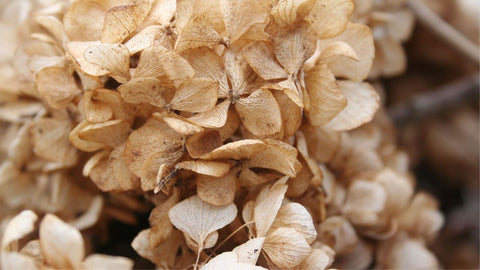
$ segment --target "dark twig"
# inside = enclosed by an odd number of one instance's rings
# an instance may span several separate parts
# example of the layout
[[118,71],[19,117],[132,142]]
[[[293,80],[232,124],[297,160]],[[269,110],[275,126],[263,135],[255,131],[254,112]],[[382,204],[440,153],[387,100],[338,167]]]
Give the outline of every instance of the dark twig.
[[409,0],[408,4],[414,12],[421,23],[425,25],[443,39],[445,40],[453,46],[459,51],[477,63],[480,63],[479,54],[480,50],[478,46],[446,22],[441,18],[434,12],[421,0]]
[[475,73],[452,83],[445,85],[427,93],[419,94],[413,97],[407,102],[393,107],[388,110],[389,114],[397,124],[402,124],[408,122],[420,120],[426,117],[446,111],[471,99],[478,99],[479,83],[479,75]]

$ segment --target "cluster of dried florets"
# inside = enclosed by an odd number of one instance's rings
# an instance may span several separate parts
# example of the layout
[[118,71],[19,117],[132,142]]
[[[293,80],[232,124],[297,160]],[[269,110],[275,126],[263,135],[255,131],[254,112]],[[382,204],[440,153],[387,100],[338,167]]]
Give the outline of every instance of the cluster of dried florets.
[[[2,210],[2,223],[5,227],[2,245],[2,265],[48,266],[61,268],[130,267],[130,261],[96,255],[84,259],[83,242],[78,231],[113,218],[131,223],[131,212],[145,211],[148,206],[135,199],[140,195],[155,205],[149,220],[151,228],[141,231],[131,244],[138,253],[163,268],[180,268],[203,265],[204,269],[260,269],[264,267],[287,269],[324,269],[332,265],[342,267],[367,267],[374,263],[380,267],[436,267],[436,259],[425,247],[443,224],[435,200],[424,194],[413,195],[414,182],[409,173],[406,157],[396,150],[391,128],[381,113],[369,124],[380,106],[379,96],[373,87],[362,81],[369,75],[375,52],[372,31],[363,24],[349,22],[355,4],[350,0],[283,0],[278,1],[238,0],[153,0],[137,1],[115,0],[41,1],[14,1],[4,8],[2,27],[11,37],[11,52],[1,56],[2,78],[0,118],[2,122],[0,199],[6,203]],[[35,228],[36,215],[25,211],[12,219],[12,215],[27,207],[41,214],[54,213],[72,225],[68,225],[51,215],[46,215],[39,227],[39,240],[31,240],[22,247],[21,243]]]

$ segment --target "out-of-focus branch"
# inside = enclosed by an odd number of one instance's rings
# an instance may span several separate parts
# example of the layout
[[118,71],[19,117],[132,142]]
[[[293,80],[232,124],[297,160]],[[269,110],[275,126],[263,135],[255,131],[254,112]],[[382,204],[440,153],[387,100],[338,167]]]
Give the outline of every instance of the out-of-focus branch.
[[440,87],[427,93],[417,95],[411,98],[408,102],[392,107],[388,111],[395,123],[400,124],[412,121],[420,120],[428,116],[446,111],[473,98],[478,101],[479,81],[479,74],[473,74],[469,76],[449,84]]
[[461,52],[468,57],[477,63],[480,63],[479,53],[480,49],[476,44],[467,38],[461,33],[455,29],[449,24],[443,20],[434,12],[421,0],[409,0],[408,4],[414,12],[421,23],[425,25],[439,36],[455,47]]

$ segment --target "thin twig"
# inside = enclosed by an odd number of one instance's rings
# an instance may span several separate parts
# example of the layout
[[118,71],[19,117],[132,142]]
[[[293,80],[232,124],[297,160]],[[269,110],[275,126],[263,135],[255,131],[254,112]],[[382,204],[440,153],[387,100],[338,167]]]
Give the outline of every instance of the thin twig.
[[398,125],[406,122],[419,120],[428,116],[448,110],[472,98],[478,98],[479,84],[479,75],[475,73],[459,80],[440,87],[427,93],[416,95],[407,102],[389,109],[389,114]]
[[408,4],[415,13],[419,20],[439,36],[455,47],[461,52],[468,57],[477,63],[480,63],[479,55],[480,49],[476,44],[467,38],[461,33],[455,29],[441,18],[434,12],[421,0],[409,0]]
[[229,239],[238,232],[245,227],[249,225],[254,223],[254,221],[249,221],[251,222],[248,222],[244,224],[238,228],[234,231],[228,236],[218,245],[217,246],[213,251],[214,254],[218,249],[220,247]]

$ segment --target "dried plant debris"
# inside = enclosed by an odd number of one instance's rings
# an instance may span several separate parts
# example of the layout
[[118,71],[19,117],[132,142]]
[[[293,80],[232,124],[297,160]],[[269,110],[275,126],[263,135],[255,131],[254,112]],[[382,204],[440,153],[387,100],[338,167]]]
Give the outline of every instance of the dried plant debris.
[[373,263],[380,268],[398,267],[403,268],[438,267],[438,261],[427,248],[444,222],[436,201],[425,193],[414,193],[414,179],[408,171],[408,158],[395,147],[392,128],[382,109],[378,93],[365,79],[376,74],[391,75],[402,69],[401,56],[385,50],[392,48],[401,53],[400,42],[409,36],[410,14],[396,1],[359,1],[354,12],[354,0],[214,0],[88,0],[12,1],[1,5],[0,30],[9,37],[0,42],[8,49],[0,54],[0,137],[1,263],[3,268],[130,269],[134,263],[127,258],[95,254],[94,237],[108,242],[108,223],[113,220],[135,225],[139,213],[149,214],[150,228],[138,232],[131,245],[138,254],[161,268],[242,269],[289,269],[366,268]]

